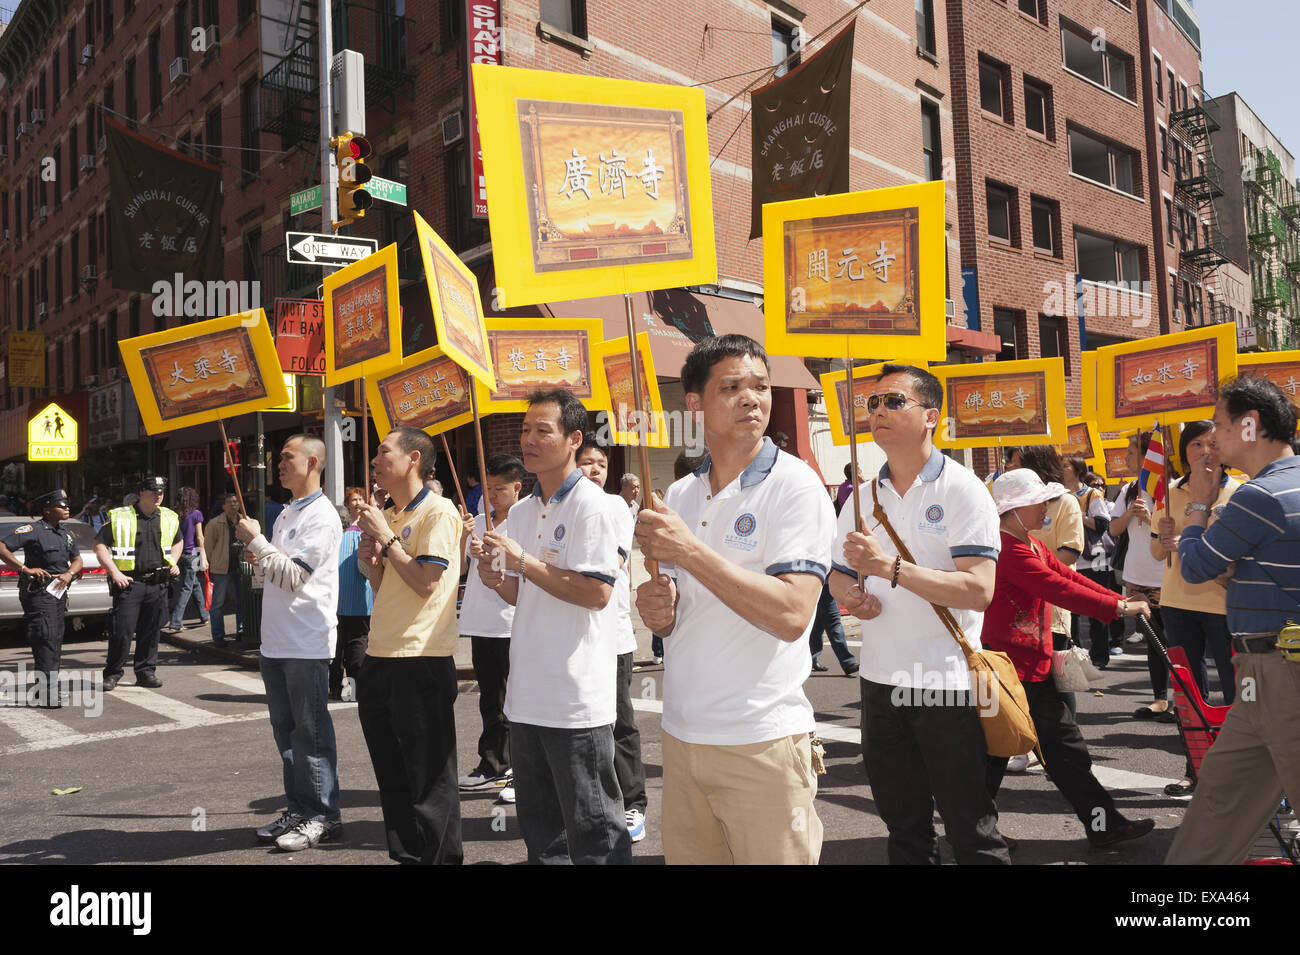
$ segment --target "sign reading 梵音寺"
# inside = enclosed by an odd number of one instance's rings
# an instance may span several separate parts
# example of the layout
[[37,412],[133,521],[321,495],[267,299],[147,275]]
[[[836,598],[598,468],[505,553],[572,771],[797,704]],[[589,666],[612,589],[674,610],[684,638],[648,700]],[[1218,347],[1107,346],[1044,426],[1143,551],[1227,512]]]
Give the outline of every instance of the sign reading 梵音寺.
[[75,462],[78,458],[78,428],[76,420],[65,410],[55,403],[50,403],[28,421],[28,460],[33,461]]

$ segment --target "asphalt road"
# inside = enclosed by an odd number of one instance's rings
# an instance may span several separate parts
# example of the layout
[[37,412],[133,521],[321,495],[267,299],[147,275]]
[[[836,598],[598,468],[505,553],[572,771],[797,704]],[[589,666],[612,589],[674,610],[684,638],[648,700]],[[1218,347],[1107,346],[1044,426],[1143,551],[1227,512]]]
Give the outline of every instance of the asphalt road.
[[[344,840],[307,852],[287,854],[256,845],[251,831],[275,817],[282,807],[280,767],[266,715],[265,700],[257,673],[202,654],[163,645],[159,675],[166,685],[158,691],[132,687],[130,673],[115,692],[54,712],[0,707],[0,862],[309,865],[329,863],[388,864],[377,792],[354,704],[331,704],[339,745]],[[1113,791],[1125,816],[1155,818],[1158,829],[1143,840],[1109,851],[1093,851],[1063,798],[1039,770],[1007,778],[998,801],[1003,831],[1019,840],[1016,864],[1159,864],[1167,850],[1188,800],[1165,797],[1160,788],[1182,774],[1181,744],[1174,726],[1131,720],[1132,709],[1150,698],[1145,658],[1130,645],[1128,655],[1114,659],[1097,693],[1079,695],[1079,716],[1100,780]],[[823,864],[884,864],[887,832],[876,813],[861,761],[858,739],[858,680],[843,678],[829,650],[822,656],[833,672],[813,675],[806,686],[826,741],[828,773],[822,777],[817,809],[825,827]],[[663,862],[658,817],[662,765],[659,716],[662,667],[648,666],[635,673],[634,686],[650,801],[647,839],[633,847],[637,864]],[[492,794],[475,794],[461,799],[466,863],[519,863],[526,857],[513,806],[496,805]],[[479,722],[475,684],[463,680],[456,706],[460,772],[473,767]],[[82,639],[65,646],[64,671],[96,671],[102,666],[107,643]],[[0,675],[30,661],[30,653],[13,637],[0,643]],[[78,792],[56,796],[51,790],[75,788]]]

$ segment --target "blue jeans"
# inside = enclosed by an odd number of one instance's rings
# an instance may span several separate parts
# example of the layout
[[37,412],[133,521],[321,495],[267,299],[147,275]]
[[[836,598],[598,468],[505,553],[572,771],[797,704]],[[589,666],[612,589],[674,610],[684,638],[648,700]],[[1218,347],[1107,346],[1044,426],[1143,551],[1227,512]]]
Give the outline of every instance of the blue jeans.
[[829,638],[831,646],[841,666],[846,672],[858,662],[847,643],[837,602],[831,594],[828,585],[824,584],[809,637],[812,659],[815,664],[823,648],[823,633]]
[[[212,634],[215,642],[220,643],[225,639],[224,623],[226,598],[229,591],[238,591],[238,573],[228,573],[226,574],[211,574],[213,589],[212,611],[210,617]],[[236,598],[236,611],[237,636],[243,636],[241,603]]]
[[197,552],[180,557],[180,593],[172,612],[170,624],[176,629],[181,626],[191,594],[195,596],[199,611],[200,618],[204,623],[208,623],[208,613],[203,606],[203,591],[197,576],[200,555]]
[[631,864],[631,847],[614,760],[613,725],[574,729],[554,728],[511,722],[510,754],[515,780],[517,814],[531,864]]
[[288,809],[309,818],[338,819],[340,815],[336,744],[333,724],[327,708],[329,660],[272,658],[261,657],[260,666],[267,697],[273,735],[283,763],[283,780]]

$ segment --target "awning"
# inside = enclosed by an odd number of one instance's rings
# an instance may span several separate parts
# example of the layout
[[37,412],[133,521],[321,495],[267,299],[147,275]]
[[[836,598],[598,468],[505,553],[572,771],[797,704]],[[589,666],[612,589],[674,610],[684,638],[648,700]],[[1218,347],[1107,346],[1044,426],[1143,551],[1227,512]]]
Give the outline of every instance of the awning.
[[946,328],[946,340],[949,345],[971,352],[979,354],[999,354],[1002,347],[1001,337],[997,334],[970,329],[965,327],[948,324]]
[[[748,302],[676,289],[632,294],[634,328],[637,334],[648,332],[657,375],[666,378],[679,378],[682,365],[695,344],[707,338],[727,334],[744,334],[760,342],[764,341],[763,315],[758,307]],[[627,332],[625,299],[621,296],[602,297],[547,303],[541,307],[551,317],[598,318],[602,321],[606,339],[624,337]],[[817,390],[820,385],[798,357],[770,356],[773,386]]]

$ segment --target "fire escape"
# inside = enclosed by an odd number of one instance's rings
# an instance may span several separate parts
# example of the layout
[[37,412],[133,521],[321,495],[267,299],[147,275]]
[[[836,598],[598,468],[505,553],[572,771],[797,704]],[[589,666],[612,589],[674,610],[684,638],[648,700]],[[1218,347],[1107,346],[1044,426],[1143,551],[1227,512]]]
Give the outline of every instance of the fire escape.
[[1253,296],[1257,324],[1274,328],[1273,313],[1282,318],[1272,348],[1294,347],[1298,337],[1293,283],[1300,272],[1300,210],[1294,185],[1284,177],[1279,158],[1272,150],[1254,148],[1246,163],[1245,187]]
[[[1170,132],[1190,149],[1191,161],[1185,165],[1179,162],[1174,183],[1175,202],[1193,213],[1193,226],[1179,254],[1178,275],[1203,288],[1208,284],[1218,268],[1229,260],[1227,238],[1220,227],[1215,200],[1223,196],[1224,172],[1213,155],[1212,134],[1221,127],[1205,105],[1203,89],[1196,87],[1186,108],[1171,111],[1169,116]],[[1206,308],[1204,324],[1218,324],[1233,320],[1227,302],[1216,301],[1213,308]],[[1196,315],[1188,315],[1188,327],[1195,324]]]

